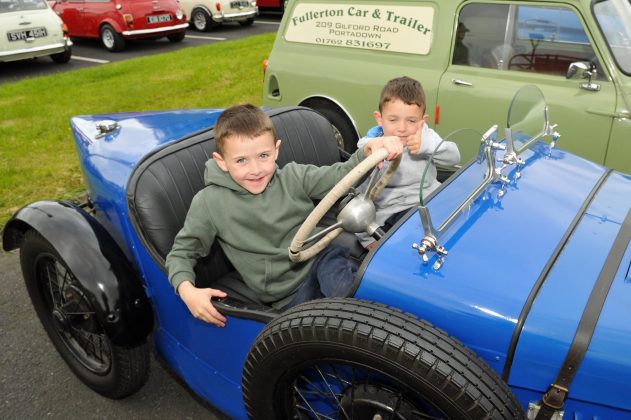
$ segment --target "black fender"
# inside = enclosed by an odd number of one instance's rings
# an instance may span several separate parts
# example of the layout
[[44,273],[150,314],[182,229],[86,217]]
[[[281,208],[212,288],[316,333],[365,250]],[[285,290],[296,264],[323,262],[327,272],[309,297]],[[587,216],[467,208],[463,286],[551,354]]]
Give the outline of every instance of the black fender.
[[134,346],[144,342],[153,328],[154,316],[150,301],[145,292],[141,279],[123,252],[111,236],[99,222],[78,205],[72,203],[59,201],[40,201],[28,205],[19,210],[4,227],[2,237],[4,250],[8,251],[20,247],[23,235],[27,230],[34,229],[51,244],[78,280],[88,298],[95,309],[97,318],[114,344],[124,346]]

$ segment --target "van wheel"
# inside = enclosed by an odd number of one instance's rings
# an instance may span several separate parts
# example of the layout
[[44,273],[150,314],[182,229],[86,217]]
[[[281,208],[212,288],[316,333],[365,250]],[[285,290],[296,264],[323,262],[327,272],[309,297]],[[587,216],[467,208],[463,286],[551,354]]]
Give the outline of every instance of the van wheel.
[[20,249],[20,261],[23,275],[31,301],[46,332],[59,353],[76,376],[89,387],[104,396],[115,399],[123,398],[132,394],[142,387],[148,378],[149,362],[149,348],[147,342],[133,347],[122,347],[111,342],[98,318],[94,309],[80,283],[51,244],[36,231],[31,230],[25,234]]
[[50,56],[51,58],[55,63],[62,64],[69,62],[71,58],[72,52],[71,47],[60,53],[54,54]]
[[205,32],[211,29],[212,24],[212,20],[209,14],[203,9],[195,9],[192,14],[191,19],[192,24],[195,29],[200,32]]
[[104,24],[100,31],[100,37],[101,41],[105,48],[112,52],[117,52],[123,50],[125,46],[125,40],[121,34],[116,32],[113,27],[108,24]]
[[245,364],[242,383],[244,400],[248,416],[257,419],[305,419],[309,418],[372,419],[524,419],[524,412],[509,388],[484,362],[454,339],[428,324],[400,311],[379,304],[351,299],[321,299],[296,306],[268,324],[252,345]]
[[351,123],[341,110],[326,106],[321,106],[319,103],[318,106],[312,106],[308,104],[303,105],[310,107],[316,110],[328,119],[333,127],[335,137],[339,147],[349,153],[354,152],[357,148],[358,137],[356,131]]

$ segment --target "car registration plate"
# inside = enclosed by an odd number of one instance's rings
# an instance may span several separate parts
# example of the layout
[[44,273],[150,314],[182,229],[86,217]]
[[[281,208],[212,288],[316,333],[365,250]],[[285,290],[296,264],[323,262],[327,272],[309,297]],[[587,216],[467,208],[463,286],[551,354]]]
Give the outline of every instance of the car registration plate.
[[244,8],[249,6],[249,1],[234,1],[230,3],[231,8]]
[[168,22],[172,20],[172,16],[169,14],[164,14],[160,15],[156,15],[148,16],[147,19],[148,23],[155,23]]
[[30,41],[34,40],[36,38],[46,37],[48,35],[46,27],[40,27],[36,28],[22,30],[7,32],[7,37],[10,42],[19,41],[21,40]]

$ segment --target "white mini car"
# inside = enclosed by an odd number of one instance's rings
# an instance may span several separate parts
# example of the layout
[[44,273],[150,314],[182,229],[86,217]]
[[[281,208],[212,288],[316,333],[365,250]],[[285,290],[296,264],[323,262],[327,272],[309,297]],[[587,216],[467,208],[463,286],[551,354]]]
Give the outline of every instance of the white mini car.
[[258,14],[258,8],[255,0],[224,0],[220,1],[206,0],[180,0],[180,5],[190,19],[190,23],[192,27],[199,31],[204,32],[209,30],[213,27],[225,22],[238,22],[243,26],[248,26],[252,24],[256,15]]
[[66,26],[62,21],[50,8],[45,0],[0,0],[0,62],[14,61],[44,56],[49,56],[57,63],[66,63],[71,59],[71,43]]

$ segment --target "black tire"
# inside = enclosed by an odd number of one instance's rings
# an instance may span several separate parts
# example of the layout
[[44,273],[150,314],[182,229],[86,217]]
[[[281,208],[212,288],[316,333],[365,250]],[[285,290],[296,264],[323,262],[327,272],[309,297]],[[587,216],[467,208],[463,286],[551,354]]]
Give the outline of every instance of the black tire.
[[181,31],[183,32],[174,33],[174,34],[167,35],[168,40],[171,42],[175,43],[183,41],[185,38],[185,31]]
[[254,22],[254,18],[249,18],[243,21],[239,21],[239,23],[240,25],[245,27],[246,26],[251,26]]
[[212,26],[213,26],[212,19],[208,13],[203,9],[196,9],[191,13],[190,23],[193,28],[200,32],[205,32],[209,31]]
[[259,419],[348,418],[364,419],[381,418],[393,419],[426,418],[478,419],[524,419],[524,412],[508,387],[484,362],[454,339],[428,324],[400,311],[378,304],[350,299],[321,299],[296,306],[266,326],[254,342],[246,361],[243,376],[243,394],[248,416]]
[[125,40],[121,34],[115,31],[113,27],[108,24],[104,24],[100,30],[100,39],[102,43],[105,48],[112,52],[117,52],[123,50],[125,47]]
[[69,62],[71,58],[72,52],[71,47],[60,53],[54,54],[50,56],[51,58],[55,63],[62,64]]
[[131,395],[143,386],[147,379],[149,370],[149,347],[147,343],[129,348],[118,346],[112,343],[105,333],[94,312],[92,305],[88,300],[80,284],[50,243],[34,230],[26,232],[20,247],[20,262],[27,289],[38,316],[44,328],[57,350],[73,372],[80,380],[95,391],[108,398],[117,399]]
[[315,106],[305,105],[311,107],[327,118],[333,127],[336,138],[338,142],[338,147],[349,153],[354,152],[357,148],[358,137],[355,129],[349,120],[340,110],[325,106]]

